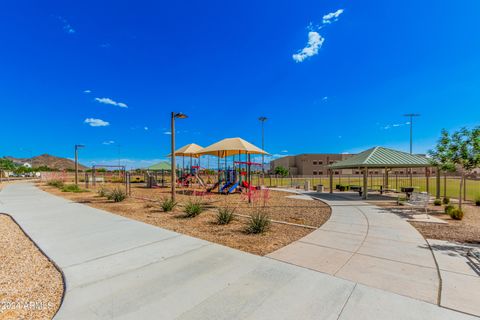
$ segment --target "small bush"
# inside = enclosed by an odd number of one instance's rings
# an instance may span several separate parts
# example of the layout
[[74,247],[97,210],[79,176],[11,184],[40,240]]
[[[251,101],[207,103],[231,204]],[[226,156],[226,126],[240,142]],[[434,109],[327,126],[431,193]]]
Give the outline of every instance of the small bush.
[[450,215],[450,213],[454,208],[455,210],[454,206],[450,205],[446,205],[444,209],[445,213]]
[[61,189],[62,192],[71,192],[78,193],[83,192],[85,191],[78,186],[79,185],[72,184],[70,185],[64,185]]
[[476,206],[480,206],[480,195],[478,195],[475,199],[474,201]]
[[50,186],[58,188],[62,188],[64,186],[64,182],[60,180],[51,180],[47,182],[47,185]]
[[164,212],[168,212],[173,210],[177,204],[173,199],[169,198],[164,198],[161,203],[161,207]]
[[225,225],[230,223],[233,220],[234,216],[234,209],[229,208],[227,207],[223,207],[218,210],[217,219],[217,223],[221,225]]
[[120,202],[126,199],[126,192],[119,188],[115,188],[108,194],[107,198],[108,200],[112,200],[115,202]]
[[189,218],[198,216],[200,213],[204,211],[204,207],[202,202],[198,201],[189,201],[186,205],[184,210],[185,214],[186,215],[184,216]]
[[252,234],[258,234],[262,233],[266,231],[270,225],[271,221],[268,215],[264,212],[259,211],[251,215],[250,219],[247,226],[246,232]]
[[448,197],[444,197],[442,201],[444,203],[442,204],[448,205],[450,202],[450,198]]
[[108,197],[110,191],[104,187],[102,186],[97,192],[97,194],[101,197]]
[[434,201],[434,205],[437,206],[441,206],[442,205],[442,201],[439,199],[435,199]]
[[458,220],[462,220],[464,215],[463,211],[459,208],[452,208],[454,209],[450,210],[449,215],[452,219]]

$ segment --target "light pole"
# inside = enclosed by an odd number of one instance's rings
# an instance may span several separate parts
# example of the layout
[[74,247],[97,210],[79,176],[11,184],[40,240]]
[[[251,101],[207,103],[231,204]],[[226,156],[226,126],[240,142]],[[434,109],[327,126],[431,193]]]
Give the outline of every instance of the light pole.
[[78,185],[78,149],[86,147],[83,145],[76,144],[75,147],[75,185]]
[[[264,150],[264,123],[268,118],[264,116],[262,116],[257,119],[261,122],[262,136],[262,150]],[[262,154],[262,172],[264,175],[264,154]]]
[[172,201],[176,201],[176,193],[175,189],[176,185],[176,172],[175,151],[175,120],[176,118],[180,119],[184,119],[188,117],[187,115],[182,113],[176,112],[171,112],[171,197]]
[[411,114],[405,114],[402,116],[409,117],[410,121],[409,120],[410,128],[410,154],[412,154],[413,135],[413,117],[418,117],[421,115],[419,114],[409,113]]

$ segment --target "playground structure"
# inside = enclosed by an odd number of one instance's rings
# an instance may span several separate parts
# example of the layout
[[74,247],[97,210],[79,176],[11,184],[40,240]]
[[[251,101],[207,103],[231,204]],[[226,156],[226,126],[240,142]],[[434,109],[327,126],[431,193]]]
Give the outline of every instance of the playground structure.
[[[173,155],[169,153],[168,157],[177,156],[182,156],[182,166],[177,169],[177,178],[175,182],[179,187],[188,188],[197,186],[208,193],[213,192],[217,192],[221,194],[230,194],[236,192],[250,192],[258,187],[252,186],[252,167],[261,167],[261,163],[251,162],[251,154],[265,155],[267,153],[254,145],[240,138],[227,138],[204,148],[198,145],[191,143],[175,151]],[[206,168],[201,166],[201,156],[215,156],[218,160],[217,167],[213,169],[207,164]],[[217,180],[212,182],[211,176],[211,172],[216,173]],[[190,163],[185,166],[185,158],[190,159]],[[147,183],[147,187],[153,187],[153,183]]]

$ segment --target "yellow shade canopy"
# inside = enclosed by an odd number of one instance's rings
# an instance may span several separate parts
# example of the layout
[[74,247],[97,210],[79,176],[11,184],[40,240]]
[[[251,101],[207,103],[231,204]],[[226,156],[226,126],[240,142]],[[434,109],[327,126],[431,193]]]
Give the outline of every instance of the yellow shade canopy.
[[217,156],[221,158],[240,154],[259,154],[268,155],[268,153],[252,144],[240,138],[226,138],[209,146],[204,148],[197,153],[198,156],[205,155],[212,155]]
[[[192,144],[188,144],[180,148],[175,151],[175,156],[189,157],[193,157],[195,158],[199,157],[198,152],[202,150],[203,148],[200,146],[194,143],[190,143]],[[172,154],[167,155],[170,157],[171,155]]]

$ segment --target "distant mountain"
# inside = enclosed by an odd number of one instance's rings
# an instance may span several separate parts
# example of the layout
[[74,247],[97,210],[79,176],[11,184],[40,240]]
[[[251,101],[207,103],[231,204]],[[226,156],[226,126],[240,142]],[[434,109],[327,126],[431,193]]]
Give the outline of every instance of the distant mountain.
[[[75,168],[75,164],[72,160],[65,158],[58,157],[47,154],[44,154],[30,158],[15,158],[10,156],[6,156],[3,158],[11,160],[16,164],[22,165],[25,163],[30,163],[33,168],[44,166],[48,167],[52,169],[60,170],[73,169]],[[84,170],[89,168],[79,163],[78,166],[79,170]]]

